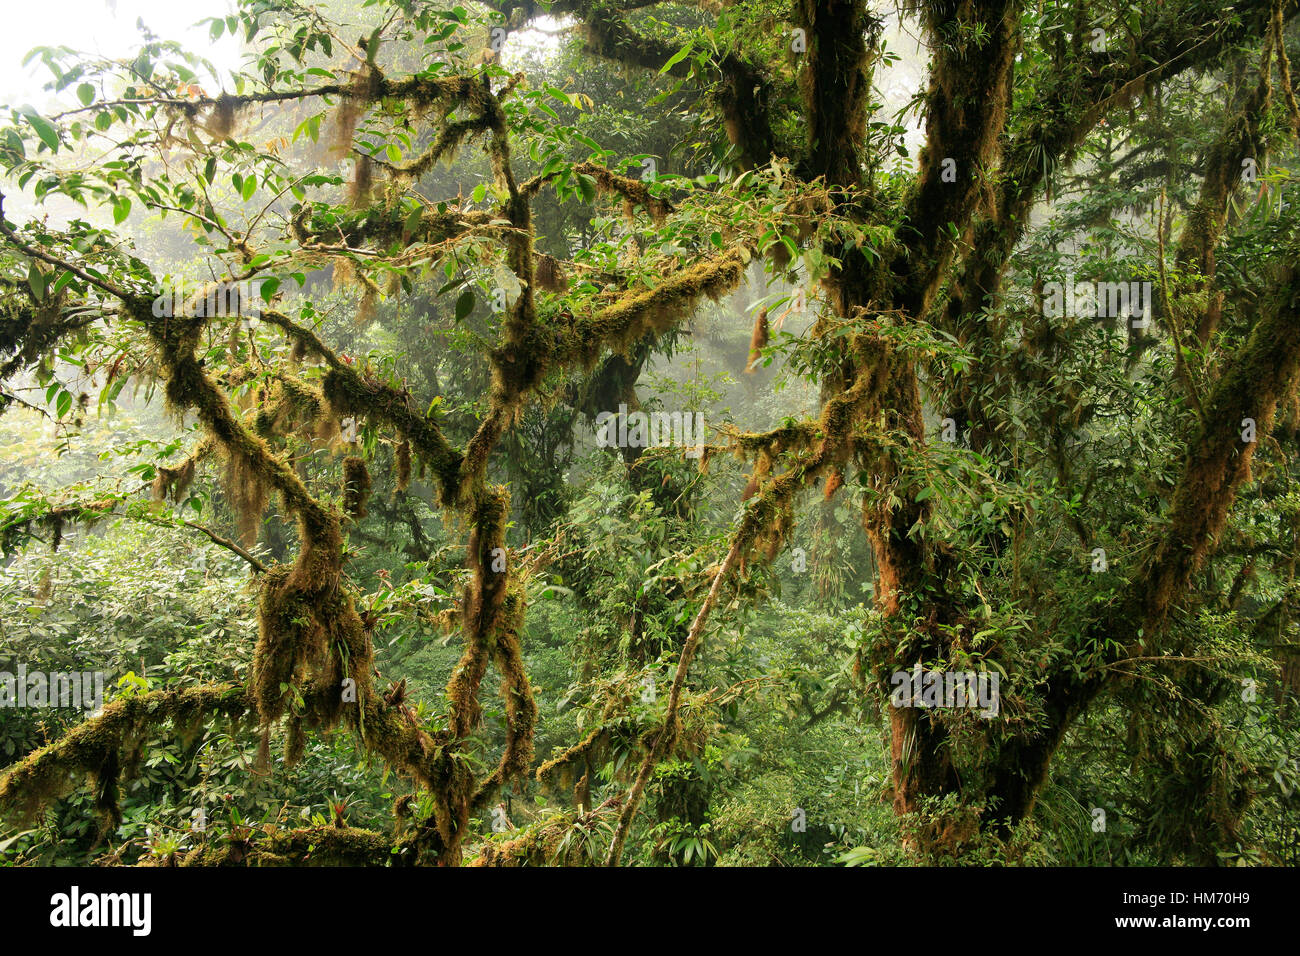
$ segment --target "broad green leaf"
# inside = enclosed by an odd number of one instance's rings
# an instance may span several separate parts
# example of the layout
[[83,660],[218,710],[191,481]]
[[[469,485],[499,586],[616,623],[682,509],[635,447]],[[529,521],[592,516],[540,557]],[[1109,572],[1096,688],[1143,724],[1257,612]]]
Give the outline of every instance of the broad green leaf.
[[474,291],[470,288],[466,288],[460,295],[457,300],[455,308],[455,321],[459,322],[468,316],[473,310],[475,303],[475,298]]
[[666,74],[678,63],[690,55],[694,48],[695,41],[693,38],[666,62],[659,72],[662,74]]
[[33,112],[28,112],[25,117],[43,143],[54,152],[58,152],[59,140],[55,127],[46,120]]
[[40,269],[35,260],[29,264],[28,283],[33,295],[37,300],[41,300],[45,297],[46,285],[46,278],[44,274]]

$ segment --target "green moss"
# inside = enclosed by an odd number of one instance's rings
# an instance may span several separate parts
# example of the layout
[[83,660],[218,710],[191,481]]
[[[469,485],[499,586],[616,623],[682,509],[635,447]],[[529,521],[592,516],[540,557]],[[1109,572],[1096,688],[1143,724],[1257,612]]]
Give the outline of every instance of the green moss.
[[159,736],[168,725],[176,738],[191,740],[205,722],[215,717],[238,721],[251,704],[242,688],[220,684],[216,686],[154,692],[112,702],[97,716],[83,722],[54,743],[38,749],[4,772],[0,780],[0,807],[13,811],[23,820],[31,820],[41,808],[71,792],[82,777],[94,786],[97,807],[111,821],[121,818],[117,808],[118,781],[124,769],[131,769],[144,743]]
[[344,510],[353,521],[359,523],[366,515],[366,503],[372,488],[372,480],[363,459],[353,456],[346,457],[343,464],[344,486]]
[[341,827],[312,827],[285,831],[275,830],[269,834],[259,833],[251,840],[207,845],[193,849],[180,861],[182,866],[216,867],[227,866],[384,866],[392,863],[394,843],[390,837],[369,830]]

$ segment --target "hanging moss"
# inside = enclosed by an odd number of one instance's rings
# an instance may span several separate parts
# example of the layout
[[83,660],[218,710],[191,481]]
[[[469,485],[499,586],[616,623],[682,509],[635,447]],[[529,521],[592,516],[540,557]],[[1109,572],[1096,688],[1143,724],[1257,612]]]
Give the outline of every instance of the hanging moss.
[[836,468],[826,479],[823,497],[828,501],[834,496],[836,492],[844,483],[843,472]]
[[378,98],[384,86],[383,76],[372,64],[366,63],[353,76],[349,89],[341,98],[331,120],[330,149],[337,156],[345,156],[352,148],[355,129],[368,104]]
[[262,518],[268,503],[268,489],[259,470],[254,467],[247,457],[235,451],[227,451],[226,460],[225,488],[227,497],[236,515],[240,541],[247,548],[254,547],[260,535]]
[[557,293],[564,293],[567,289],[567,281],[559,261],[549,255],[537,254],[534,273],[537,286],[541,290]]
[[374,282],[364,275],[359,275],[360,280],[364,286],[355,317],[357,325],[364,327],[374,321],[377,311],[380,293]]
[[395,488],[398,493],[405,492],[408,488],[411,475],[411,450],[409,440],[404,439],[398,443],[395,452],[396,481]]
[[[748,359],[745,370],[747,372],[752,372],[757,364],[762,359],[761,350],[768,345],[769,338],[768,309],[762,308],[756,314],[749,347]],[[782,247],[785,244],[779,243]]]
[[95,805],[109,828],[121,825],[122,817],[119,805],[119,779],[120,771],[118,750],[111,747],[105,755],[103,764],[92,773]]
[[371,201],[374,178],[373,165],[369,155],[361,154],[356,158],[354,167],[353,176],[349,186],[349,200],[354,207],[359,209],[368,207]]
[[223,93],[218,97],[213,106],[206,125],[209,133],[218,141],[225,140],[231,137],[235,130],[238,99],[231,94]]
[[191,457],[176,468],[158,467],[156,476],[152,485],[152,491],[155,499],[161,501],[165,499],[170,495],[173,501],[179,501],[183,499],[194,477],[196,466],[195,460]]
[[364,461],[360,457],[350,456],[344,460],[343,466],[344,486],[344,511],[355,523],[359,523],[367,514],[366,504],[372,489],[372,481]]

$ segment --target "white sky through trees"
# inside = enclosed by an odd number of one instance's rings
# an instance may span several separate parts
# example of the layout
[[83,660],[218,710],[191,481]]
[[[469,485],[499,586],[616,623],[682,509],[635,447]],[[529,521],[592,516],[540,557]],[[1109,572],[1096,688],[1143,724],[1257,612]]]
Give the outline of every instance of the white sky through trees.
[[240,62],[238,41],[227,34],[215,43],[210,40],[206,27],[193,26],[200,19],[235,12],[231,0],[6,0],[4,7],[4,29],[0,31],[0,105],[8,107],[31,105],[39,110],[50,102],[54,95],[42,88],[51,79],[48,69],[37,59],[24,67],[21,63],[31,49],[40,46],[66,46],[77,50],[113,57],[123,56],[139,45],[143,37],[136,24],[139,19],[159,38],[179,41],[192,51],[211,59],[220,69],[231,70]]

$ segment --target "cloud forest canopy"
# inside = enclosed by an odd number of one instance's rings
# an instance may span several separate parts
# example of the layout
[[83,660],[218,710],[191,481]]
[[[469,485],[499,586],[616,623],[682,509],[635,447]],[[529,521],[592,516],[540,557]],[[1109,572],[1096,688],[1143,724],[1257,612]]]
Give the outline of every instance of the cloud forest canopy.
[[[126,60],[42,47],[58,109],[7,108],[0,134],[0,403],[16,452],[0,474],[4,666],[80,670],[118,661],[103,708],[49,719],[11,708],[0,804],[13,858],[178,863],[535,864],[877,862],[1295,862],[1298,493],[1291,487],[1300,425],[1300,281],[1292,173],[1300,116],[1291,76],[1295,2],[604,2],[242,1],[206,26],[244,44],[244,71],[221,82],[200,55],[148,34]],[[912,63],[921,79],[901,100],[887,89]]]

